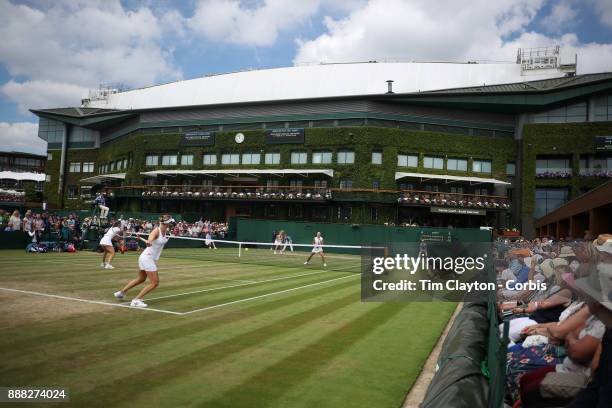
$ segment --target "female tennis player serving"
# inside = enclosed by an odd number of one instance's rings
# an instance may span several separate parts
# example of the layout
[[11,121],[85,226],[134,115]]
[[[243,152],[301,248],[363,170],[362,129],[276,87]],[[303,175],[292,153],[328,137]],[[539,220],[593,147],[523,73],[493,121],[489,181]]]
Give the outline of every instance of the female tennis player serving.
[[304,265],[308,265],[308,264],[311,259],[315,254],[319,254],[321,257],[323,264],[324,267],[326,267],[325,256],[324,257],[323,246],[324,240],[320,232],[317,232],[315,237],[313,239],[313,247],[310,255],[306,261],[305,260]]
[[143,308],[148,306],[142,299],[145,295],[155,289],[159,283],[158,271],[156,262],[160,257],[163,248],[169,239],[169,227],[176,222],[170,215],[165,215],[161,217],[159,226],[153,230],[146,241],[147,247],[141,254],[138,259],[139,269],[139,273],[138,277],[129,282],[122,290],[114,293],[115,298],[122,300],[128,290],[144,282],[148,278],[149,282],[131,302],[130,306]]

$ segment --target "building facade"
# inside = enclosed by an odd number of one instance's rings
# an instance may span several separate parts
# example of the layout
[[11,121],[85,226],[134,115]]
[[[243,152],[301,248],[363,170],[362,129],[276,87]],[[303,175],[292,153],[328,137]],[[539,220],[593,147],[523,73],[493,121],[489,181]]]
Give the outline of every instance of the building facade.
[[42,201],[45,177],[44,173],[46,156],[17,152],[0,152],[0,207],[11,209],[25,205],[26,201],[30,206],[39,205]]
[[[83,101],[82,107],[32,110],[40,119],[39,136],[48,141],[45,194],[51,208],[90,208],[91,195],[99,189],[108,192],[112,209],[119,211],[177,212],[219,220],[235,215],[246,217],[357,223],[382,223],[474,227],[519,227],[527,237],[535,234],[534,220],[612,177],[612,73],[568,76],[563,67],[529,76],[523,66],[485,67],[462,63],[457,78],[432,84],[428,76],[402,87],[397,65],[381,73],[383,63],[346,68],[345,76],[333,71],[341,83],[337,89],[313,92],[311,88],[327,82],[299,66],[294,73],[261,71],[233,74],[226,78],[205,78],[120,93],[108,92]],[[348,92],[341,78],[362,75],[363,66],[377,75],[381,93],[372,93],[370,79]],[[260,100],[253,100],[257,90],[243,77],[260,80]],[[249,84],[242,98],[236,88],[241,80]],[[490,79],[489,84],[474,85],[483,77]],[[303,78],[296,90],[285,90]],[[270,75],[267,82],[252,75]],[[412,73],[415,64],[404,67]],[[229,96],[223,94],[223,79]]]

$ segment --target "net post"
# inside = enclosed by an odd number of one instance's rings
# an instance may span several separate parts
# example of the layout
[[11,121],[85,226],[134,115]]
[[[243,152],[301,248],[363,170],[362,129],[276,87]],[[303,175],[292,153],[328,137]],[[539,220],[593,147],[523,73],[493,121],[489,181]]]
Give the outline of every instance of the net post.
[[238,246],[238,257],[241,257],[241,247],[242,243],[239,243]]

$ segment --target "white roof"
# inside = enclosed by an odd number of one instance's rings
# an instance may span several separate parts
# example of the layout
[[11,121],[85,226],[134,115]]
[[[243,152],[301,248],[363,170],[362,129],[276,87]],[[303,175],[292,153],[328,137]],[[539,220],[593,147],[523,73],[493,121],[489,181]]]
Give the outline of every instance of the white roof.
[[218,169],[216,170],[161,170],[142,172],[140,173],[146,176],[155,177],[159,175],[215,175],[219,174],[238,175],[242,174],[251,175],[275,175],[280,176],[288,174],[295,174],[305,176],[312,174],[324,174],[330,177],[333,177],[334,171],[330,169]]
[[552,69],[523,73],[518,63],[430,63],[408,62],[372,62],[368,63],[327,64],[255,70],[209,76],[117,93],[108,95],[105,99],[91,100],[86,107],[117,109],[123,110],[233,103],[269,101],[380,94],[387,93],[387,80],[394,80],[393,89],[394,93],[407,93],[463,87],[502,84],[561,77],[565,73]]
[[80,182],[84,182],[98,184],[106,180],[113,179],[117,179],[124,180],[126,176],[126,173],[117,173],[113,174],[107,174],[94,176],[86,178],[80,180]]
[[21,181],[35,181],[39,182],[41,181],[45,181],[46,177],[45,173],[24,172],[4,171],[0,171],[0,179],[7,179]]
[[395,181],[407,177],[415,178],[419,178],[423,181],[430,179],[438,179],[445,180],[445,182],[461,181],[468,182],[471,184],[487,183],[507,185],[512,184],[507,182],[491,178],[470,177],[449,175],[429,174],[423,173],[397,172],[395,172]]

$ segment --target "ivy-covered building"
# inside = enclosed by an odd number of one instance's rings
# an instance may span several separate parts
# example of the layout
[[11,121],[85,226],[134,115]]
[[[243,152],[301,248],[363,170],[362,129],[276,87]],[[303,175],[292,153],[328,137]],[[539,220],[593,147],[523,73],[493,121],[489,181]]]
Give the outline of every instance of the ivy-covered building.
[[207,77],[124,92],[105,89],[83,101],[80,107],[32,110],[40,119],[39,136],[48,142],[46,198],[51,207],[89,209],[93,191],[107,191],[112,211],[181,212],[185,218],[201,216],[219,221],[234,215],[247,217],[335,222],[470,226],[519,227],[527,237],[534,234],[533,220],[612,177],[612,73],[578,75],[557,61],[547,66],[530,66],[523,64],[448,64],[378,63],[322,65],[245,72]]

